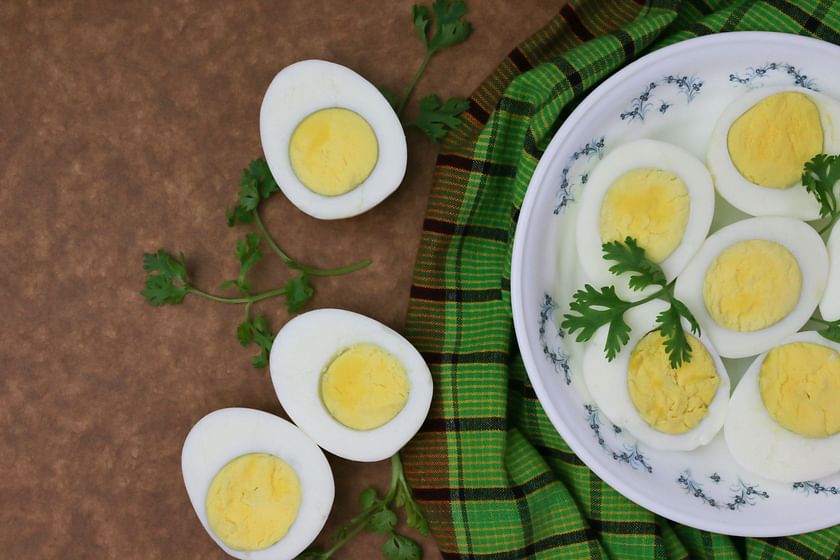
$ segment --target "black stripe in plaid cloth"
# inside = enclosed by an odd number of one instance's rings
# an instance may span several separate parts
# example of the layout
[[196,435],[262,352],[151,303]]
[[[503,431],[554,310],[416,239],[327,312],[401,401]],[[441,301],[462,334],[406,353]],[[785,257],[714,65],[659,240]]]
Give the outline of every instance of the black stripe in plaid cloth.
[[510,255],[512,236],[528,181],[553,132],[583,94],[634,57],[673,42],[726,29],[788,31],[840,42],[840,3],[828,1],[740,0],[577,0],[564,7],[552,21],[509,54],[498,70],[474,92],[463,126],[446,141],[439,157],[412,288],[407,333],[428,361],[437,385],[431,412],[420,433],[404,451],[406,474],[427,514],[444,557],[485,559],[606,557],[613,558],[838,558],[839,527],[782,539],[734,539],[673,524],[634,505],[591,473],[553,429],[533,393],[514,343],[510,312]]

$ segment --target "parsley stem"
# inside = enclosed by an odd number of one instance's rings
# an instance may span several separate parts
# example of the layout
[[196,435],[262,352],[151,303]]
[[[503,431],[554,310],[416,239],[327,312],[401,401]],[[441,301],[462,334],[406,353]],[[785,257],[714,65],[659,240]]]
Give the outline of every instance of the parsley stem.
[[840,216],[840,213],[833,213],[833,214],[829,222],[822,228],[817,232],[821,235],[823,234],[827,231],[831,229]]
[[187,291],[213,301],[231,304],[250,304],[267,299],[284,295],[286,292],[284,288],[280,288],[252,295],[239,297],[227,297],[215,295],[191,286],[186,289]]
[[299,263],[286,253],[276,242],[268,231],[262,220],[258,210],[254,210],[255,221],[260,231],[272,250],[282,259],[287,266],[305,273],[311,276],[337,276],[351,273],[371,265],[371,259],[364,259],[353,264],[341,267],[326,269],[310,266]]
[[398,117],[401,117],[403,111],[410,97],[427,67],[432,57],[433,52],[427,50],[427,51],[410,84],[404,93],[396,110]]

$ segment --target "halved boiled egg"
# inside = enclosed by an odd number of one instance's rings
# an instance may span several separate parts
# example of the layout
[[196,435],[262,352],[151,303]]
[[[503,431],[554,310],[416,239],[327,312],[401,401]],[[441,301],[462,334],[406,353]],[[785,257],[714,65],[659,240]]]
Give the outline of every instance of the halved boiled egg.
[[322,60],[305,60],[286,67],[276,75],[265,94],[260,113],[260,131],[264,155],[273,175],[286,197],[302,211],[316,218],[327,219],[347,218],[365,212],[379,203],[397,189],[405,174],[407,158],[406,140],[400,120],[386,99],[375,86],[349,68]]
[[835,321],[840,319],[840,227],[835,226],[829,236],[827,243],[827,247],[829,259],[829,270],[826,288],[822,300],[819,305],[822,318],[828,321]]
[[316,538],[325,524],[334,500],[334,482],[331,469],[323,453],[313,441],[294,425],[272,414],[247,408],[227,408],[210,413],[195,424],[185,440],[182,453],[182,473],[189,498],[200,521],[211,537],[228,554],[239,559],[274,560],[294,558]]
[[378,461],[392,456],[416,434],[428,414],[432,396],[432,378],[428,367],[419,352],[401,335],[379,322],[360,314],[338,309],[320,309],[297,316],[287,323],[276,336],[270,355],[271,378],[281,404],[292,420],[320,446],[338,456],[355,461]]
[[754,361],[746,372],[733,393],[724,430],[726,442],[735,460],[744,468],[770,479],[789,482],[811,480],[840,471],[840,346],[811,331],[795,334]]
[[812,315],[824,292],[828,270],[828,255],[823,241],[812,227],[797,219],[782,217],[764,217],[746,219],[727,226],[711,235],[677,280],[675,290],[676,297],[686,304],[721,355],[728,358],[741,358],[764,352],[801,328]]
[[819,153],[840,153],[840,102],[829,97],[803,88],[762,88],[739,97],[726,108],[717,121],[709,146],[707,158],[718,192],[733,206],[746,213],[756,216],[788,216],[808,220],[818,220],[820,207],[816,199],[802,187],[801,177],[805,163]]
[[660,264],[668,280],[675,279],[701,245],[709,230],[714,212],[714,190],[710,175],[702,163],[682,148],[656,140],[638,140],[620,146],[608,153],[593,171],[583,191],[577,221],[577,245],[579,260],[589,280],[597,285],[614,284],[621,295],[628,297],[641,295],[630,290],[626,275],[618,279],[609,272],[610,263],[603,259],[602,243],[624,240],[628,237],[634,238],[650,259]]
[[728,374],[720,358],[706,338],[692,336],[684,324],[691,349],[691,360],[674,369],[665,350],[662,336],[656,328],[656,316],[668,307],[664,302],[656,300],[632,309],[625,314],[625,319],[632,329],[630,339],[613,361],[608,361],[603,350],[607,335],[608,327],[601,328],[589,343],[584,355],[583,369],[586,385],[597,406],[615,425],[627,430],[640,441],[656,449],[673,450],[690,450],[710,442],[723,426],[729,398],[730,384]]

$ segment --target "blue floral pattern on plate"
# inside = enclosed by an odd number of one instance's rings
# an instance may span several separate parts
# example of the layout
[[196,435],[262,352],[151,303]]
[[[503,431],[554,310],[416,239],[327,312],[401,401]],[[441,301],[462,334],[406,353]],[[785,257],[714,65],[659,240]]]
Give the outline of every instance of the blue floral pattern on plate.
[[664,98],[657,99],[655,103],[652,98],[654,90],[667,86],[671,86],[684,96],[686,104],[690,103],[701,91],[704,84],[703,80],[695,76],[685,75],[667,75],[659,80],[650,82],[642,92],[632,100],[629,109],[619,114],[622,121],[632,122],[637,120],[643,122],[650,111],[656,106],[657,112],[664,115],[674,104],[674,99],[668,100]]
[[[594,404],[585,404],[586,418],[593,433],[597,440],[599,445],[603,449],[616,461],[630,465],[634,470],[641,468],[648,473],[652,473],[653,469],[644,455],[639,449],[637,444],[623,444],[624,451],[616,451],[607,443],[601,431],[601,422],[598,409]],[[617,435],[622,432],[621,428],[617,426],[613,426],[613,431]]]
[[790,77],[794,86],[802,87],[815,91],[819,91],[814,80],[799,69],[789,63],[777,62],[769,62],[760,66],[748,68],[741,73],[733,73],[729,75],[729,81],[737,85],[741,85],[749,87],[755,87],[760,84],[762,80],[773,74],[783,73]]
[[553,326],[553,330],[562,341],[565,335],[563,330],[553,325],[552,318],[557,305],[549,294],[544,294],[544,298],[540,308],[539,334],[543,352],[547,359],[553,364],[555,371],[563,373],[565,381],[567,385],[571,385],[571,380],[569,360],[569,356],[562,347],[562,342],[558,345],[558,350],[552,350],[546,340],[547,329],[550,324]]
[[815,481],[804,481],[793,483],[792,488],[805,494],[805,495],[818,494],[823,494],[824,496],[833,495],[840,495],[840,487],[834,486],[827,486]]
[[580,174],[575,177],[573,172],[581,160],[589,160],[595,157],[602,159],[605,146],[605,138],[602,136],[596,138],[582,146],[569,157],[561,173],[561,182],[556,196],[557,200],[553,213],[557,215],[570,203],[575,201],[573,190],[578,183],[584,185],[588,181],[589,171]]
[[[725,499],[718,499],[708,495],[701,484],[693,479],[689,469],[685,469],[676,480],[677,484],[687,493],[700,500],[711,507],[733,511],[739,511],[745,506],[753,506],[762,501],[770,498],[769,493],[763,490],[756,484],[747,484],[740,479],[728,489],[733,493]],[[720,476],[716,472],[708,477],[717,485],[720,481]]]

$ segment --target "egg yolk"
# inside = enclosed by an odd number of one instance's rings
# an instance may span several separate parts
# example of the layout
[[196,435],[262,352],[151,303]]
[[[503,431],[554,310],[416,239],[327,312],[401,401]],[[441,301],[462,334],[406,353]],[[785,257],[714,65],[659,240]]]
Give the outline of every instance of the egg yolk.
[[687,335],[692,352],[690,361],[675,369],[671,367],[669,358],[664,345],[664,339],[659,331],[652,331],[642,338],[631,353],[628,365],[628,389],[632,403],[646,423],[658,431],[669,434],[680,434],[688,432],[698,425],[706,415],[720,383],[720,379],[711,356],[703,344],[693,336]]
[[603,242],[623,241],[628,237],[634,238],[645,251],[648,258],[657,263],[664,261],[679,245],[682,239],[689,219],[690,201],[687,189],[682,180],[675,175],[663,170],[651,168],[639,168],[630,171],[618,178],[609,188],[602,203],[600,213],[600,234]]
[[393,355],[378,346],[367,343],[360,343],[350,347],[342,352],[328,365],[321,378],[321,397],[327,409],[334,418],[347,427],[357,430],[369,430],[382,426],[394,418],[405,406],[409,393],[409,382],[403,366]]
[[794,309],[799,300],[802,284],[800,267],[795,257],[781,244],[766,240],[747,240],[733,244],[720,253],[706,271],[703,286],[704,303],[710,315],[715,322],[728,329],[741,332],[752,332],[766,328],[780,321]]
[[214,478],[207,493],[206,508],[209,527],[218,538],[232,549],[248,551],[264,549],[274,544],[284,537],[297,517],[301,502],[301,486],[296,472],[285,462],[273,455],[262,453],[253,453],[238,457],[223,467]]
[[356,188],[370,175],[378,160],[378,145],[376,135],[367,121],[351,110],[340,108],[328,108],[311,113],[297,126],[291,137],[289,148],[289,155],[294,173],[305,186],[315,193],[326,196],[336,196],[344,194]]
[[765,407],[772,418],[783,427],[793,432],[806,437],[821,438],[840,433],[840,355],[832,349],[818,344],[799,342],[776,347],[767,353],[759,374],[759,389]]
[[783,189],[793,186],[801,177],[804,164],[823,151],[823,131],[817,106],[807,95],[795,92],[783,92],[765,97],[740,116],[730,127],[727,137],[727,145],[731,160],[741,175],[752,183],[768,188]]

